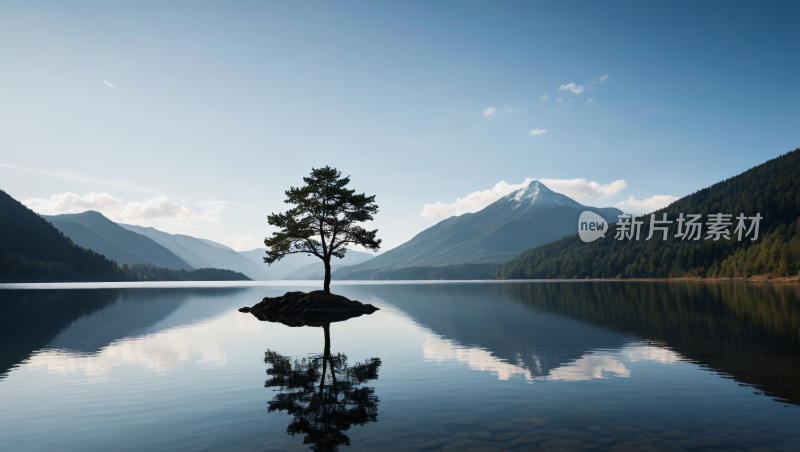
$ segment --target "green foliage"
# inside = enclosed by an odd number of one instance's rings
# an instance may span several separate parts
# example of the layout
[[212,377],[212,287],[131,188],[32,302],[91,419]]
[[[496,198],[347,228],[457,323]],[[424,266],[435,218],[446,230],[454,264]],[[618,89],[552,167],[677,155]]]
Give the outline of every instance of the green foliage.
[[479,280],[494,279],[500,264],[490,263],[468,263],[462,264],[439,266],[419,266],[396,269],[357,269],[351,270],[344,268],[334,273],[335,279],[340,280]]
[[284,213],[268,215],[269,224],[281,229],[263,242],[268,249],[264,258],[265,263],[271,264],[290,254],[303,253],[316,256],[323,260],[325,267],[325,278],[324,291],[330,294],[330,257],[344,258],[348,245],[360,245],[370,250],[379,250],[381,240],[376,238],[377,230],[368,231],[356,224],[372,220],[374,214],[378,212],[378,207],[374,202],[375,196],[367,196],[346,188],[350,181],[349,177],[341,177],[341,172],[328,166],[319,169],[312,168],[311,176],[302,178],[306,185],[298,188],[292,187],[286,191],[286,203],[296,206]]
[[645,217],[641,240],[614,240],[613,226],[605,238],[591,243],[582,243],[577,234],[525,251],[518,257],[500,267],[498,276],[505,279],[662,278],[691,277],[748,277],[759,275],[792,276],[800,270],[800,220],[800,148],[796,150],[751,169],[739,175],[687,196],[656,212],[656,218],[661,219],[663,213],[667,213],[670,220],[675,220],[679,214],[702,214],[704,223],[708,214],[717,213],[752,216],[759,212],[762,216],[758,241],[743,238],[741,242],[732,234],[731,239],[687,241],[676,238],[677,223],[670,225],[668,240],[663,241],[659,232],[650,241],[645,241],[650,225],[650,215]]

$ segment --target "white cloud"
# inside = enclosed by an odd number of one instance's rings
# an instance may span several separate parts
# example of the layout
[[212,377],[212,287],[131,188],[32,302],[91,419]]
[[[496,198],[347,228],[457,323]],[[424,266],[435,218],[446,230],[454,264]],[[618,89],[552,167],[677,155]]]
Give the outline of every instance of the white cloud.
[[430,218],[435,218],[442,219],[461,214],[478,211],[508,194],[526,186],[534,179],[526,179],[523,183],[514,185],[508,184],[504,181],[499,182],[492,188],[488,190],[472,192],[463,198],[458,198],[454,203],[446,204],[439,202],[435,204],[427,204],[424,206],[420,216]]
[[65,213],[77,213],[89,210],[104,211],[119,211],[123,209],[122,198],[115,198],[109,194],[92,192],[82,198],[78,194],[67,192],[62,194],[52,195],[49,199],[39,198],[30,198],[22,201],[23,204],[40,214],[47,215],[53,215]]
[[596,81],[592,81],[588,89],[592,90],[596,90],[596,86],[599,81],[599,83],[603,83],[609,78],[608,74],[601,77],[597,80]]
[[52,195],[49,199],[41,198],[29,198],[21,202],[36,212],[45,215],[53,215],[69,213],[80,213],[89,210],[96,210],[113,221],[143,225],[166,224],[183,227],[194,228],[198,227],[198,223],[212,223],[219,220],[220,215],[228,208],[222,203],[218,202],[204,203],[211,206],[201,214],[196,213],[186,205],[172,201],[163,195],[159,198],[150,199],[143,202],[135,201],[123,204],[123,198],[116,198],[106,193],[91,193],[82,197],[75,193],[67,193]]
[[633,210],[632,211],[651,212],[667,206],[680,198],[669,195],[655,195],[649,198],[638,200],[631,196],[625,201],[617,203],[615,206],[624,211]]
[[559,91],[566,90],[570,91],[575,94],[580,94],[584,89],[585,88],[581,85],[577,85],[574,83],[570,83],[565,85],[561,85],[558,89]]
[[[443,219],[456,215],[478,211],[505,196],[528,185],[531,181],[538,180],[531,178],[526,178],[522,184],[508,184],[504,181],[499,182],[492,189],[474,192],[449,204],[440,202],[425,205],[420,216],[428,218]],[[607,198],[614,195],[626,187],[625,180],[619,180],[604,185],[593,181],[589,182],[584,179],[538,179],[543,184],[554,191],[565,195],[573,199],[580,200],[586,199],[594,200]]]
[[611,197],[624,189],[627,185],[624,180],[617,180],[607,184],[601,184],[597,182],[580,178],[576,179],[548,179],[539,179],[539,181],[552,190],[565,195],[576,200],[597,200]]
[[596,105],[594,100],[592,99],[588,99],[585,105],[591,105],[589,104]]
[[551,130],[545,129],[540,129],[536,128],[538,129],[534,129],[528,133],[532,136],[534,136],[541,135],[550,131]]
[[556,101],[557,102],[561,103],[562,102],[562,98],[557,98]]
[[484,117],[486,117],[494,115],[496,113],[496,109],[493,107],[488,107],[482,111]]
[[537,98],[540,100],[544,101],[550,98],[549,97],[549,96],[545,93]]
[[255,249],[260,248],[265,250],[266,248],[263,242],[251,236],[244,236],[246,237],[232,238],[221,240],[222,243],[230,247],[236,251],[250,251]]
[[112,85],[108,82],[104,80],[102,81],[105,83],[109,86],[115,89],[120,90],[122,91],[123,90]]

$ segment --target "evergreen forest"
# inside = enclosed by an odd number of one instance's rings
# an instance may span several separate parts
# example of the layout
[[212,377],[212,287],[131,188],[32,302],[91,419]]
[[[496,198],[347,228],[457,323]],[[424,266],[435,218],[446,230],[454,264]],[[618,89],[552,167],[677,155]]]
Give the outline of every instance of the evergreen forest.
[[[497,277],[504,279],[670,278],[747,278],[755,276],[782,277],[797,275],[800,268],[800,223],[798,219],[800,208],[800,148],[690,195],[654,212],[656,221],[662,220],[665,213],[673,223],[668,226],[667,240],[663,240],[662,232],[657,230],[649,241],[651,215],[644,216],[638,242],[635,238],[620,240],[615,238],[618,224],[610,225],[605,237],[587,244],[574,234],[523,252],[515,259],[499,267]],[[676,221],[681,213],[685,216],[692,214],[702,214],[703,227],[700,240],[688,240],[684,237],[677,237],[679,225]],[[728,229],[730,238],[708,239],[709,214],[730,214],[732,224]],[[755,230],[743,231],[741,241],[735,231],[739,214],[751,218],[760,215],[758,239],[754,240]],[[750,229],[752,220],[745,225]]]

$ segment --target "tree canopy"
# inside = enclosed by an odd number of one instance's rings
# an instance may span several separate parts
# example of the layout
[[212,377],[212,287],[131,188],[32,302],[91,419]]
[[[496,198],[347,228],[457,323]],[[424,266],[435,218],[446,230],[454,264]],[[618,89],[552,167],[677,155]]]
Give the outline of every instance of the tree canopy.
[[287,197],[285,202],[296,206],[284,213],[272,214],[268,216],[269,224],[280,229],[264,241],[267,248],[264,262],[270,264],[278,261],[287,255],[302,253],[317,256],[323,261],[325,269],[324,292],[330,294],[331,267],[330,263],[331,257],[343,258],[347,251],[347,246],[360,245],[369,250],[376,250],[380,248],[381,240],[376,238],[378,229],[370,231],[363,228],[358,223],[373,220],[373,216],[378,210],[374,195],[356,194],[355,190],[346,188],[350,181],[350,177],[343,177],[337,169],[326,166],[318,169],[312,168],[311,175],[303,178],[305,185],[301,187],[292,187],[284,193]]

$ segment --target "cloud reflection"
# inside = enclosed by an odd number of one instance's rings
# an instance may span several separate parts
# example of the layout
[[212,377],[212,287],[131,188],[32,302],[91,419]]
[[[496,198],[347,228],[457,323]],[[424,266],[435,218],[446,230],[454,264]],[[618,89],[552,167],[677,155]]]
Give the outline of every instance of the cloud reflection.
[[682,361],[681,357],[670,349],[642,343],[629,344],[618,350],[598,350],[587,352],[580,358],[551,369],[544,369],[541,364],[542,360],[533,353],[529,362],[534,362],[534,366],[527,364],[519,355],[516,363],[501,359],[493,355],[491,351],[482,348],[462,346],[454,341],[434,336],[430,336],[423,341],[423,357],[428,361],[445,362],[452,361],[466,363],[471,370],[488,371],[496,375],[501,380],[520,377],[532,382],[550,380],[577,381],[617,377],[630,377],[631,371],[624,362],[651,361],[666,364]]
[[191,364],[203,364],[213,367],[221,367],[227,364],[227,353],[220,348],[218,343],[203,333],[202,329],[189,327],[178,327],[142,337],[130,338],[113,342],[96,353],[85,354],[63,349],[46,349],[32,356],[23,367],[29,370],[40,370],[63,375],[81,375],[90,377],[94,380],[105,380],[115,368],[132,366],[139,367],[158,372],[170,370],[182,361]]

